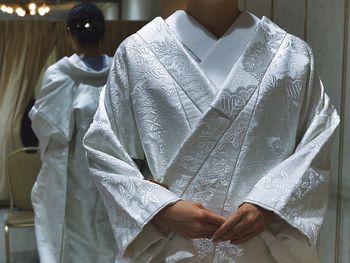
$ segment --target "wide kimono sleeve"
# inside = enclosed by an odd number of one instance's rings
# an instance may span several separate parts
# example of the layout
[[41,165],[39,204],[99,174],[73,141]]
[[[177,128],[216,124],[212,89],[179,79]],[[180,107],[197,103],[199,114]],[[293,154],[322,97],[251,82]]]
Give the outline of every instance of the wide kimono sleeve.
[[44,75],[42,86],[37,99],[29,114],[32,122],[32,127],[39,140],[42,158],[44,158],[49,143],[53,143],[63,145],[67,145],[67,143],[70,139],[72,135],[71,104],[72,104],[73,94],[72,84],[69,78],[62,73],[59,68],[59,62],[48,68]]
[[133,110],[131,95],[132,88],[129,83],[129,78],[133,77],[127,70],[127,58],[122,45],[117,50],[107,83],[100,96],[99,106],[95,115],[94,120],[84,138],[84,143],[87,153],[88,166],[93,176],[95,182],[104,201],[115,236],[118,249],[124,256],[138,262],[147,262],[161,249],[167,238],[149,221],[163,208],[178,201],[179,197],[162,187],[145,179],[132,159],[143,159],[143,153],[142,146]]
[[315,70],[313,57],[311,51],[309,51],[310,63],[307,86],[306,85],[303,106],[300,115],[299,134],[297,140],[297,145],[292,155],[277,165],[264,176],[259,181],[245,199],[245,202],[253,203],[272,211],[277,214],[282,218],[291,226],[297,229],[307,237],[310,244],[315,245],[327,208],[329,184],[329,152],[333,135],[339,123],[339,117],[335,109],[331,104],[322,84]]
[[[39,175],[33,188],[31,197],[35,213],[35,225],[36,237],[39,249],[40,258],[45,258],[46,262],[58,262],[60,257],[65,211],[66,193],[67,168],[69,144],[73,131],[73,123],[71,117],[71,112],[73,96],[73,89],[74,83],[60,70],[59,65],[56,63],[47,70],[44,76],[42,87],[35,103],[31,110],[29,115],[32,121],[32,127],[39,140],[41,154],[42,164]],[[51,209],[54,205],[55,209]]]

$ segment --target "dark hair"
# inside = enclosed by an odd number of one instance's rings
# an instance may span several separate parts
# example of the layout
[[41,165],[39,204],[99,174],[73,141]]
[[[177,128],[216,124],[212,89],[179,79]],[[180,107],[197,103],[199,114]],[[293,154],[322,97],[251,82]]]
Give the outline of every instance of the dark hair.
[[78,42],[81,46],[98,46],[100,40],[104,37],[105,29],[105,23],[103,14],[99,8],[95,4],[85,2],[77,5],[72,8],[69,12],[67,22],[67,26],[70,30],[72,34],[77,38]]

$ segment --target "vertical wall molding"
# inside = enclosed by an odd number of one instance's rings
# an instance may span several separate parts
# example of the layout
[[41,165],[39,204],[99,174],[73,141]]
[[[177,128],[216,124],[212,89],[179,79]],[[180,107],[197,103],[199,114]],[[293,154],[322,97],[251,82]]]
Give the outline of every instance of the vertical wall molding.
[[304,5],[305,3],[304,10],[305,8],[304,15],[304,39],[307,43],[308,26],[308,14],[309,4],[309,0],[304,0]]
[[271,0],[271,8],[270,12],[271,16],[271,21],[274,21],[275,19],[275,0]]
[[344,29],[343,38],[343,57],[342,66],[343,64],[342,73],[341,101],[340,116],[340,133],[339,152],[338,173],[337,196],[336,226],[335,253],[334,263],[340,263],[340,247],[341,243],[342,211],[342,195],[343,171],[344,147],[345,125],[345,112],[347,80],[348,61],[349,29],[349,0],[344,0],[344,24],[343,31]]
[[123,8],[122,3],[124,1],[119,1],[118,4],[118,20],[122,20],[122,6]]

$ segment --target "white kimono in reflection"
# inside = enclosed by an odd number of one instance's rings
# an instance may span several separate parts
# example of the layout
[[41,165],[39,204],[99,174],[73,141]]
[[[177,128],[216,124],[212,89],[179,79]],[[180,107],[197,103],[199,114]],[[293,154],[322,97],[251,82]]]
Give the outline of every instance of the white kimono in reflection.
[[56,263],[60,262],[69,263],[102,263],[115,262],[115,241],[105,208],[92,179],[85,160],[85,151],[82,144],[82,139],[91,123],[98,104],[98,100],[100,92],[107,79],[112,59],[104,55],[105,64],[102,70],[96,71],[87,68],[78,55],[74,55],[69,58],[63,58],[48,69],[44,77],[43,85],[38,98],[30,113],[33,128],[39,139],[43,164],[32,192],[32,200],[35,212],[35,229],[40,259],[44,263]]
[[[273,263],[318,262],[314,246],[327,208],[329,172],[327,155],[331,139],[340,119],[330,103],[316,72],[312,53],[308,45],[301,40],[285,32],[266,18],[261,20],[244,12],[221,39],[217,40],[183,12],[177,12],[165,21],[158,17],[124,42],[117,50],[107,84],[101,95],[98,110],[84,140],[87,151],[88,165],[107,208],[119,251],[132,262],[184,262]],[[168,236],[163,235],[150,221],[164,207],[181,199],[197,201],[214,212],[228,217],[244,202],[252,203],[274,212],[280,219],[261,235],[237,247],[227,242],[214,243],[208,239],[189,240],[173,233]],[[132,159],[146,159],[151,173],[148,178],[140,172]],[[168,190],[145,179],[153,179],[169,186]]]

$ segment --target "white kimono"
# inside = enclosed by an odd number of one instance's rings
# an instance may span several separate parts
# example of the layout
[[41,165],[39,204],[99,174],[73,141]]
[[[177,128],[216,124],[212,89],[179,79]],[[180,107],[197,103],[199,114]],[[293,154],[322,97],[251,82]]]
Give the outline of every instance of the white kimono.
[[65,57],[50,67],[45,74],[42,88],[35,104],[30,113],[33,128],[39,139],[43,164],[32,192],[32,200],[35,213],[35,230],[41,263],[102,263],[115,262],[115,241],[105,208],[92,179],[85,160],[85,153],[82,143],[83,136],[91,123],[98,104],[98,100],[100,92],[107,79],[112,59],[104,55],[105,65],[101,71],[94,71],[86,67],[79,55],[74,55],[69,58]]
[[[339,122],[339,117],[330,102],[317,75],[311,50],[305,42],[287,33],[265,17],[261,20],[244,12],[220,40],[214,40],[207,32],[203,34],[193,31],[189,39],[178,30],[196,22],[185,15],[177,13],[165,21],[161,18],[157,18],[123,42],[117,50],[107,84],[101,95],[98,110],[84,140],[84,145],[87,151],[88,165],[107,208],[119,251],[130,262],[172,263],[177,262],[279,263],[316,262],[315,244],[327,207],[329,174],[328,151],[332,136]],[[280,222],[271,225],[267,231],[245,243],[237,246],[226,242],[213,243],[210,239],[186,239],[173,233],[165,237],[150,221],[164,207],[182,199],[200,202],[207,208],[226,217],[230,215],[245,201],[272,211],[280,217]],[[132,160],[146,158],[151,173],[150,178],[145,178]],[[168,190],[145,179],[152,179],[170,186]],[[201,47],[190,41],[202,37],[204,41],[198,41]],[[181,19],[188,19],[181,27]]]

